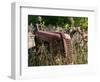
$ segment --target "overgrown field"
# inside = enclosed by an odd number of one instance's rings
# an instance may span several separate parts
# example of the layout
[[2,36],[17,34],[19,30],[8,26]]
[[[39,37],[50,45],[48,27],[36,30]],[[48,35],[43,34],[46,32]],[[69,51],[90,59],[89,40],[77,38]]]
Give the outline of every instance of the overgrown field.
[[[29,15],[28,18],[28,33],[31,32],[32,32],[33,37],[28,36],[28,38],[34,39],[32,40],[35,45],[32,47],[28,48],[28,66],[44,66],[57,65],[80,64],[87,64],[88,62],[88,18],[86,17],[66,17],[50,16],[37,16]],[[39,29],[44,31],[53,32],[63,32],[69,34],[71,38],[71,44],[70,46],[72,50],[71,56],[67,59],[66,58],[64,55],[63,50],[63,42],[55,41],[54,42],[52,47],[48,46],[51,44],[49,43],[44,41],[39,39],[40,38],[35,37],[34,31],[36,26],[34,26],[38,23],[40,26],[40,28]],[[69,58],[69,62],[71,59],[71,63],[67,63],[66,60],[68,60]],[[28,42],[29,44],[29,39]]]

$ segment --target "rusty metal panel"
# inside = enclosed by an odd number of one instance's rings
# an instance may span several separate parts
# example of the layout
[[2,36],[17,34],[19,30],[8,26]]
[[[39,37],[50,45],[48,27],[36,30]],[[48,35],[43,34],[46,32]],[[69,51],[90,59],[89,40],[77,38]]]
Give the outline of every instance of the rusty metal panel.
[[61,36],[59,34],[51,32],[42,31],[38,31],[37,33],[36,31],[36,36],[43,40],[48,41],[56,40],[60,40],[61,38]]
[[[35,34],[36,37],[38,37],[40,40],[47,41],[48,43],[50,43],[51,46],[54,49],[52,43],[55,43],[55,41],[62,41],[62,44],[61,44],[63,48],[63,53],[64,53],[64,56],[66,61],[65,62],[66,62],[66,64],[69,64],[72,63],[72,49],[71,49],[71,38],[70,38],[70,35],[67,34],[62,32],[46,32],[46,31],[40,31],[39,29]],[[59,47],[61,47],[59,46]],[[52,50],[51,48],[50,48]],[[54,50],[53,51],[54,51]]]

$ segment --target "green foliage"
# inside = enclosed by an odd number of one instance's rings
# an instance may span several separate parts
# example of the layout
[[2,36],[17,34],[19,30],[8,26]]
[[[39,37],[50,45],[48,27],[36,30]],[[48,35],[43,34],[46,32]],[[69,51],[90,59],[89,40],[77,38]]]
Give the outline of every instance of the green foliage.
[[88,26],[88,18],[86,17],[76,17],[74,18],[75,22],[75,27],[79,27],[80,25],[81,29],[83,29],[87,30]]
[[81,29],[83,29],[87,30],[88,26],[88,18],[86,17],[70,17],[58,16],[37,16],[29,15],[28,18],[28,24],[29,26],[31,22],[34,26],[37,22],[38,24],[39,18],[40,17],[41,17],[41,24],[44,26],[52,25],[57,27],[58,26],[63,27],[61,28],[66,28],[79,27],[80,25]]

